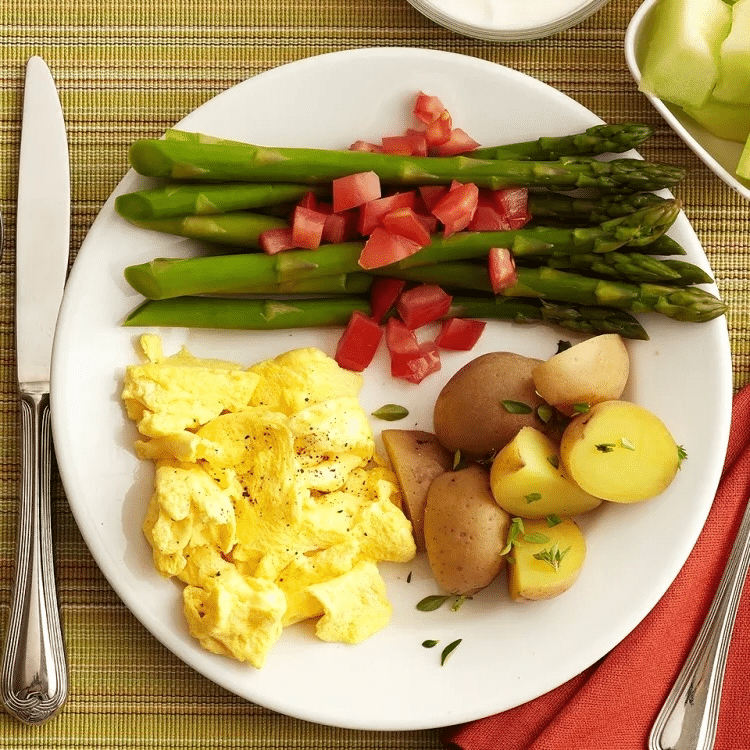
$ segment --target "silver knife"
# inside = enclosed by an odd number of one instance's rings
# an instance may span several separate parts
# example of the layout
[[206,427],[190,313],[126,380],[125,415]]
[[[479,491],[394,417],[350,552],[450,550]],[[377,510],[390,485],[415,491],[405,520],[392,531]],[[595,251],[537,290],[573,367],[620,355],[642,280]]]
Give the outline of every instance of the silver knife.
[[70,175],[66,129],[56,86],[46,62],[36,55],[27,62],[24,92],[20,153],[16,235],[16,343],[20,404],[21,444],[21,473],[16,564],[10,615],[0,671],[0,697],[9,712],[28,724],[40,724],[55,715],[66,701],[68,690],[67,664],[56,591],[51,534],[51,488],[52,454],[49,401],[52,343],[68,266],[70,238]]

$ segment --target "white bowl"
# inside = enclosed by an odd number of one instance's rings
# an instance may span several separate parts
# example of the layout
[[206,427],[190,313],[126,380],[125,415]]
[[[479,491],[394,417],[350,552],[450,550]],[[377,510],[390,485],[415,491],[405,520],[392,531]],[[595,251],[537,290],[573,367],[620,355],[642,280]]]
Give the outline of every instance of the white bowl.
[[[655,108],[685,143],[719,178],[745,198],[750,199],[750,181],[738,177],[735,172],[743,147],[741,143],[718,138],[707,131],[677,106],[669,104],[647,92],[643,92]],[[628,66],[636,82],[640,85],[641,79],[640,63],[645,53],[645,38],[652,12],[659,0],[646,0],[637,10],[627,28],[625,39],[625,55]]]
[[435,22],[447,28],[467,36],[493,41],[522,41],[543,38],[576,25],[605,5],[610,0],[557,0],[553,2],[546,0],[489,0],[407,0],[413,7]]

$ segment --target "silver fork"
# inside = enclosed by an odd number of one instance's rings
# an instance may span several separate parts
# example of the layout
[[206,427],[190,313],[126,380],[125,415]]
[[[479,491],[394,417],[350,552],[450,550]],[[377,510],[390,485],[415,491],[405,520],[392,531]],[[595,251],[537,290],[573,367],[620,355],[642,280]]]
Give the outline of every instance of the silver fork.
[[711,607],[684,665],[653,726],[649,739],[649,750],[710,750],[714,747],[726,661],[737,611],[750,562],[750,502],[746,509]]

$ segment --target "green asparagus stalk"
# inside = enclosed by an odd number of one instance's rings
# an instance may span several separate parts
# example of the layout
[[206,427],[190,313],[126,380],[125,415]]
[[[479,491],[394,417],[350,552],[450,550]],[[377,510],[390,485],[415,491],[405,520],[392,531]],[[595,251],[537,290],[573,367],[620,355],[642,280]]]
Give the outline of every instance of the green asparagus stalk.
[[605,153],[621,153],[637,147],[647,140],[653,134],[653,130],[649,125],[631,122],[599,125],[587,129],[582,133],[558,137],[542,137],[537,140],[493,147],[479,148],[469,153],[475,158],[487,159],[550,160],[566,156],[594,156]]
[[288,222],[278,217],[239,211],[208,216],[191,216],[131,221],[134,225],[146,229],[217,244],[246,248],[260,249],[259,237],[265,230],[289,227]]
[[122,324],[126,326],[166,326],[200,328],[256,330],[270,330],[312,327],[344,326],[355,310],[370,315],[369,301],[365,297],[349,296],[339,296],[321,300],[312,298],[291,300],[205,297],[181,297],[157,301],[147,300],[129,314]]
[[[132,327],[175,327],[259,330],[320,326],[344,326],[355,309],[369,315],[371,307],[366,299],[358,297],[343,297],[323,299],[299,299],[291,301],[211,297],[181,297],[167,300],[147,300],[129,314],[122,325]],[[535,299],[455,297],[446,317],[468,317],[507,320],[523,323],[548,322],[570,330],[589,333],[618,333],[624,337],[634,339],[648,339],[646,332],[638,321],[628,313],[617,310],[573,305],[558,305]]]
[[546,267],[538,268],[517,268],[518,280],[516,284],[501,291],[502,296],[519,297],[535,297],[560,302],[618,308],[633,313],[657,312],[679,321],[702,322],[718,317],[726,312],[726,304],[705,290],[695,287],[680,288],[667,285],[646,283],[638,284],[608,280],[601,280]]
[[[317,276],[329,276],[363,270],[358,263],[364,242],[323,245],[316,250],[292,250],[274,255],[258,254],[243,254],[201,257],[185,259],[160,259],[126,268],[125,277],[134,289],[149,298],[154,299],[200,294],[242,293],[252,286],[270,287],[284,282]],[[542,227],[494,232],[459,232],[446,238],[438,235],[433,236],[431,243],[416,253],[390,266],[397,269],[482,257],[493,247],[506,247],[519,257],[559,255],[611,251],[619,248],[629,241],[639,243],[645,241],[650,232],[655,236],[665,231],[679,212],[679,205],[675,200],[666,202],[619,219],[613,219],[597,227],[568,229]],[[194,217],[196,221],[210,217]]]
[[274,182],[321,184],[353,173],[375,171],[385,183],[409,185],[448,184],[455,180],[475,183],[478,187],[499,188],[513,186],[544,187],[563,190],[588,187],[607,192],[628,192],[654,190],[675,185],[685,176],[685,169],[679,166],[646,162],[638,159],[620,159],[604,162],[588,157],[564,157],[554,161],[480,160],[467,156],[443,157],[417,157],[353,151],[295,148],[276,148],[245,144],[221,143],[200,143],[187,141],[143,139],[135,142],[130,149],[130,162],[136,171],[146,176],[183,180],[222,182],[227,181]]
[[115,198],[115,209],[120,216],[134,222],[193,215],[209,215],[272,206],[301,199],[310,191],[320,195],[325,191],[317,186],[293,184],[248,184],[244,183],[194,184],[178,184],[123,194]]
[[626,215],[638,210],[663,202],[666,199],[654,193],[610,194],[593,197],[575,197],[570,195],[552,192],[542,191],[529,193],[529,211],[534,221],[547,224],[551,220],[581,224],[595,224]]

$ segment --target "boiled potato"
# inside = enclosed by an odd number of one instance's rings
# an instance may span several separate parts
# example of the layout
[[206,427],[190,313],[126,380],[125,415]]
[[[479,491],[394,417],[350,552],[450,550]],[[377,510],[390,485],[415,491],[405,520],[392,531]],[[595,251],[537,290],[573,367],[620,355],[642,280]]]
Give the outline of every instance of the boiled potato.
[[479,465],[472,465],[467,468],[438,475],[430,485],[425,508],[424,529],[426,547],[429,563],[436,582],[448,592],[460,595],[470,595],[490,584],[502,569],[506,557],[502,553],[510,523],[510,516],[496,504],[490,489],[489,472]]
[[452,468],[454,459],[452,454],[441,445],[435,435],[426,431],[389,429],[382,431],[382,438],[388,456],[399,483],[404,503],[403,509],[412,524],[414,539],[419,550],[425,551],[424,530],[424,510],[429,486],[436,476]]
[[532,376],[537,392],[548,403],[569,416],[575,413],[575,404],[592,404],[608,400],[619,399],[625,388],[629,375],[629,356],[622,338],[617,334],[604,334],[590,338],[559,353],[534,368]]
[[512,441],[496,455],[491,468],[491,489],[496,502],[511,515],[532,519],[543,518],[549,515],[570,516],[586,512],[600,505],[602,501],[584,491],[567,476],[558,455],[558,446],[544,434],[532,427],[523,427]]
[[570,519],[564,519],[552,527],[542,520],[523,520],[523,531],[516,536],[508,557],[508,580],[510,597],[514,600],[540,600],[553,598],[567,591],[577,579],[586,557],[586,543],[583,535],[575,522]]
[[679,450],[669,430],[659,418],[647,409],[634,403],[614,400],[594,405],[588,412],[574,418],[563,433],[560,448],[560,457],[569,476],[584,490],[598,497],[615,502],[629,503],[642,501],[657,495],[666,489],[674,478],[679,466]]
[[[448,381],[439,394],[434,407],[434,431],[441,443],[450,451],[460,450],[463,456],[476,459],[492,455],[511,441],[522,426],[540,424],[534,412],[544,402],[537,393],[530,373],[542,361],[508,352],[493,352],[479,356],[465,365]],[[514,413],[502,402],[520,404],[526,413]]]

